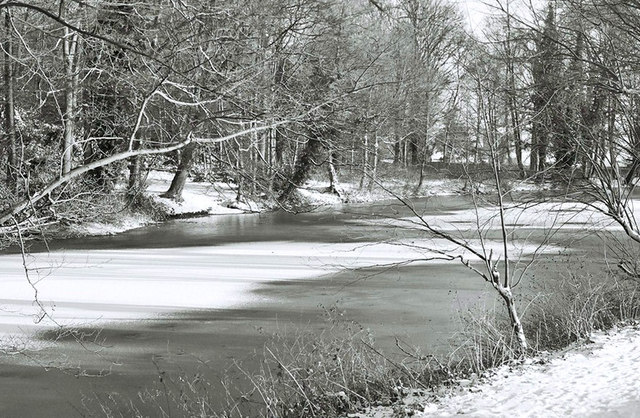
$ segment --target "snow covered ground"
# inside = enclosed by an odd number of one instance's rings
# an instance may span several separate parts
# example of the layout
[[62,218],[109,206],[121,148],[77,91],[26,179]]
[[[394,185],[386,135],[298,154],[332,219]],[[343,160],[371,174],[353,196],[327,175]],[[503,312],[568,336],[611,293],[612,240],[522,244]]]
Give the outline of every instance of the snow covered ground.
[[168,207],[172,215],[177,215],[199,213],[204,213],[212,215],[223,214],[234,214],[246,212],[258,212],[264,210],[264,206],[254,202],[239,203],[235,202],[236,194],[235,189],[226,183],[195,182],[188,180],[183,191],[181,203],[158,196],[167,191],[173,178],[173,172],[151,171],[147,178],[147,192],[158,202]]
[[[168,190],[173,178],[173,173],[162,171],[150,171],[147,177],[146,184],[146,191],[156,203],[163,206],[168,215],[174,216],[202,214],[217,215],[262,211],[264,207],[254,202],[242,203],[235,202],[236,193],[231,186],[225,183],[214,183],[204,182],[200,183],[187,180],[182,196],[182,201],[178,203],[174,200],[160,197],[160,195]],[[123,215],[116,223],[89,222],[73,226],[74,234],[88,236],[111,235],[116,234],[147,225],[153,222],[149,217],[138,214]]]
[[[298,193],[308,200],[311,204],[336,204],[340,203],[344,200],[350,203],[362,203],[392,199],[393,195],[389,191],[377,185],[371,190],[366,186],[361,189],[358,184],[350,183],[339,183],[338,189],[342,196],[322,192],[328,188],[328,183],[314,180],[310,180],[306,182],[304,187],[298,189]],[[457,179],[425,179],[421,194],[426,197],[431,196],[448,196],[461,193],[465,182]],[[406,183],[389,179],[385,179],[383,186],[393,191],[407,187]],[[410,188],[412,193],[416,188]]]
[[[600,331],[592,336],[593,343],[572,348],[562,353],[553,354],[547,359],[529,359],[522,365],[501,367],[491,372],[491,376],[474,384],[467,382],[450,390],[448,394],[434,399],[433,395],[412,396],[405,399],[406,407],[412,410],[416,418],[461,416],[480,417],[640,417],[640,327],[636,325],[605,333]],[[362,414],[352,416],[375,418],[390,418],[395,416],[390,407],[379,407]]]

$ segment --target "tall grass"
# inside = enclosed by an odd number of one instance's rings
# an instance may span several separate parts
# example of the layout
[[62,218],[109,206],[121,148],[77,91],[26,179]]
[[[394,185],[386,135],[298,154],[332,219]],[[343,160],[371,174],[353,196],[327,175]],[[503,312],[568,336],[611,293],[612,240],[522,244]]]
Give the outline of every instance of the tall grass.
[[561,348],[577,341],[587,339],[594,330],[607,330],[617,323],[640,319],[640,288],[637,282],[624,279],[616,275],[597,276],[591,273],[573,272],[558,280],[553,289],[540,296],[539,300],[531,306],[527,320],[530,337],[539,350],[551,350]]

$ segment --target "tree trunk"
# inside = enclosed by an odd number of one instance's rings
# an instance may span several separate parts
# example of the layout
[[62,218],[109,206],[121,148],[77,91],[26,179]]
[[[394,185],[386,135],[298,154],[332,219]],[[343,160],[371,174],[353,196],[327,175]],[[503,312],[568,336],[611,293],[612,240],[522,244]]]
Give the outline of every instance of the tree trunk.
[[[608,117],[607,140],[607,144],[609,152],[609,156],[611,163],[612,168],[619,170],[618,158],[616,150],[615,128],[616,116],[616,101],[610,96],[608,106]],[[616,171],[616,178],[620,178],[620,174],[619,171]]]
[[522,143],[520,127],[519,122],[519,116],[515,107],[515,99],[511,98],[510,100],[511,120],[513,132],[513,136],[516,158],[517,165],[519,173],[521,178],[525,178],[526,174],[523,163],[522,154]]
[[632,161],[631,166],[625,177],[625,182],[627,185],[631,185],[633,181],[640,166],[640,114],[635,114],[632,120],[631,133],[630,131],[631,137],[632,148],[631,157]]
[[530,155],[529,168],[532,173],[536,173],[538,169],[538,141],[539,131],[537,126],[538,122],[533,120],[533,125],[531,134]]
[[373,191],[373,187],[377,180],[377,172],[379,156],[379,139],[376,131],[374,131],[374,145],[373,162],[370,175],[369,186],[369,192]]
[[335,167],[335,161],[337,157],[334,150],[329,150],[328,155],[328,168],[330,185],[329,186],[329,192],[335,194],[339,196],[340,193],[338,189],[339,179],[338,173]]
[[[286,139],[279,128],[275,128],[275,160],[277,164],[281,164],[283,160]],[[276,88],[280,88],[284,82],[285,70],[285,62],[284,58],[279,58],[276,63],[274,74],[274,84]],[[276,52],[280,51],[279,50],[278,46],[276,46]]]
[[[129,178],[127,191],[127,195],[131,198],[135,198],[140,191],[141,187],[141,175],[142,157],[138,155],[132,157],[128,160],[129,164],[128,166],[129,170]],[[134,140],[132,144],[132,151],[139,150],[141,145],[139,140]]]
[[515,301],[511,291],[509,288],[501,288],[499,292],[505,302],[508,312],[511,326],[516,337],[520,348],[523,354],[527,349],[528,345],[522,324],[515,305]]
[[426,159],[424,156],[420,164],[419,180],[415,190],[416,193],[419,193],[419,191],[422,187],[424,182],[425,168],[425,163]]
[[514,60],[511,42],[512,42],[511,33],[511,16],[509,11],[510,1],[506,1],[507,10],[506,17],[506,49],[507,67],[509,88],[508,89],[508,113],[510,113],[511,125],[513,133],[513,139],[517,165],[520,177],[524,179],[526,175],[522,159],[522,141],[519,117],[516,100],[516,88],[515,77]]
[[160,196],[162,197],[169,198],[179,202],[182,201],[182,194],[188,175],[190,169],[192,165],[195,153],[197,147],[197,143],[189,143],[182,151],[179,164],[170,186],[168,190]]
[[394,155],[393,164],[399,166],[402,162],[402,153],[401,138],[399,130],[398,118],[396,115],[393,122],[393,136],[394,140],[393,151]]
[[481,136],[481,119],[480,110],[482,106],[481,99],[481,85],[478,79],[478,94],[476,106],[477,111],[476,112],[476,124],[475,135],[474,156],[474,160],[473,158],[475,164],[479,163],[479,159]]
[[362,173],[359,184],[359,189],[364,188],[365,180],[368,174],[369,156],[369,146],[368,135],[369,134],[365,133],[364,138],[364,147],[363,154],[362,169]]
[[420,167],[419,180],[415,190],[417,194],[422,187],[424,183],[426,171],[426,164],[431,161],[432,151],[428,145],[427,140],[425,140],[424,148],[420,160]]
[[445,128],[444,133],[444,139],[442,149],[442,158],[441,160],[444,164],[449,165],[451,158],[450,153],[450,149],[454,149],[454,148],[450,142],[450,124],[448,123]]
[[544,172],[546,168],[547,149],[548,139],[544,137],[543,137],[539,143],[537,144],[538,148],[538,165],[537,172],[540,173]]
[[314,157],[316,156],[321,148],[322,143],[320,139],[320,133],[312,130],[310,137],[295,165],[293,174],[284,189],[279,196],[277,201],[285,202],[289,199],[296,188],[302,186],[306,180],[312,165]]
[[280,128],[275,128],[275,160],[277,164],[281,164],[283,161],[285,145],[285,140],[281,131]]
[[129,179],[127,192],[129,196],[133,197],[137,195],[141,188],[141,156],[135,156],[130,159],[129,164]]
[[15,76],[12,56],[14,52],[13,43],[13,34],[11,16],[9,11],[5,9],[5,41],[3,47],[5,52],[4,57],[4,74],[5,96],[4,111],[5,117],[4,122],[4,126],[6,138],[7,156],[7,164],[6,179],[7,187],[13,192],[17,192],[18,176],[18,162],[16,136],[15,113]]
[[236,182],[237,186],[236,201],[240,203],[243,199],[244,187],[245,180],[244,165],[242,154],[243,154],[241,142],[237,141],[238,148],[236,160]]
[[414,167],[420,164],[420,157],[419,153],[418,140],[415,134],[411,134],[407,139],[406,144],[406,159],[410,165]]
[[65,112],[63,116],[64,126],[64,141],[62,174],[65,175],[72,169],[72,154],[74,142],[75,130],[75,122],[77,107],[77,99],[79,79],[78,65],[79,39],[77,33],[65,28],[65,35],[63,41],[63,55],[65,67]]
[[513,135],[509,135],[509,125],[510,115],[509,108],[508,104],[505,104],[504,113],[504,126],[505,130],[504,141],[504,150],[506,154],[506,161],[509,166],[511,166],[513,162],[511,151],[510,140]]

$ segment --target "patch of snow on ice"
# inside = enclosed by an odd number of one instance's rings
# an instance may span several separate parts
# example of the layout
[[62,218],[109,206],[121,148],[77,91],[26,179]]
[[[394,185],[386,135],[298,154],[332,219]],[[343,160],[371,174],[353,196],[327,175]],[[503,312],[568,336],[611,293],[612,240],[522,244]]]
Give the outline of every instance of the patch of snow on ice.
[[[311,278],[349,268],[369,267],[415,260],[419,263],[434,262],[450,262],[445,260],[426,261],[429,257],[439,256],[429,249],[442,249],[449,245],[445,240],[415,240],[395,243],[342,243],[338,244],[283,242],[264,242],[232,244],[208,247],[167,248],[136,250],[93,250],[57,251],[33,254],[28,257],[31,284],[25,276],[20,255],[6,255],[0,256],[0,326],[0,334],[54,325],[48,318],[35,325],[33,320],[42,315],[41,306],[58,324],[73,325],[153,317],[161,313],[195,309],[218,309],[236,307],[255,301],[258,296],[251,291],[265,281]],[[487,244],[498,254],[501,247],[499,242]],[[525,252],[534,252],[534,246],[519,249]],[[35,288],[42,306],[35,304]]]
[[[550,202],[526,206],[512,205],[505,205],[505,224],[508,229],[524,227],[537,228],[548,230],[577,228],[584,230],[614,230],[620,227],[608,217],[590,207],[578,203],[556,202]],[[425,218],[433,228],[441,230],[475,230],[480,224],[480,229],[484,231],[501,229],[500,212],[497,206],[488,207],[484,206],[477,209],[466,209],[431,216]],[[371,221],[373,223],[383,223],[387,225],[394,225],[400,228],[416,227],[416,217],[407,217],[393,220]],[[635,202],[635,207],[640,209],[640,202]],[[640,216],[640,211],[636,211],[636,216]]]

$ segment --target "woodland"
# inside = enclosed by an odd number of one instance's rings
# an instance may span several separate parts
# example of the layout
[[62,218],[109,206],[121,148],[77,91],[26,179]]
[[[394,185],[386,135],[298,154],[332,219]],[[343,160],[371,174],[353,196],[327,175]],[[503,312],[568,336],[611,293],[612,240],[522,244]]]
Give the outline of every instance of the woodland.
[[[497,162],[503,175],[537,181],[595,179],[604,184],[632,185],[639,164],[640,130],[639,66],[640,10],[637,5],[606,0],[551,0],[545,4],[525,5],[508,0],[488,5],[489,17],[472,28],[457,4],[442,0],[352,0],[185,1],[181,0],[110,1],[102,0],[19,1],[0,0],[2,16],[2,174],[0,221],[5,227],[81,221],[92,214],[91,204],[142,206],[145,172],[152,168],[172,169],[176,176],[165,196],[178,199],[187,176],[235,182],[240,199],[244,194],[285,203],[314,170],[325,172],[334,191],[341,173],[347,172],[364,184],[375,184],[377,177],[412,173],[418,190],[434,166],[442,176],[465,173],[467,167]],[[587,190],[598,198],[608,198],[600,186]]]

